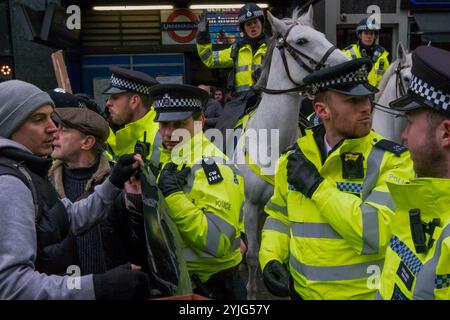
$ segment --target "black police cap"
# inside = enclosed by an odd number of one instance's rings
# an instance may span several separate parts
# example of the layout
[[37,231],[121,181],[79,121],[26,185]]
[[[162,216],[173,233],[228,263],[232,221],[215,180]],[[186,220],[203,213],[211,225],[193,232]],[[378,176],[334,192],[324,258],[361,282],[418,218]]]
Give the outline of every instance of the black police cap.
[[203,106],[207,103],[209,96],[207,92],[197,87],[183,84],[158,84],[160,85],[153,86],[150,91],[150,95],[154,100],[154,107],[157,114],[154,122],[160,122],[179,121],[184,120],[191,116],[195,112],[200,112],[203,110]]
[[450,52],[439,48],[424,46],[420,46],[413,51],[412,56],[412,67],[411,71],[413,76],[409,85],[408,92],[406,95],[390,103],[391,108],[402,111],[408,111],[423,107],[432,109],[450,115]]
[[308,92],[314,95],[321,91],[329,90],[347,95],[356,96],[364,96],[371,95],[378,92],[378,89],[368,83],[368,72],[370,71],[372,64],[371,60],[366,58],[352,60],[330,67],[316,71],[304,78],[304,83],[306,86]]
[[134,70],[127,69],[120,67],[115,66],[110,68],[110,72],[112,73],[109,87],[102,94],[111,94],[129,92],[133,92],[145,95],[148,95],[151,87],[159,83],[156,79],[146,73]]

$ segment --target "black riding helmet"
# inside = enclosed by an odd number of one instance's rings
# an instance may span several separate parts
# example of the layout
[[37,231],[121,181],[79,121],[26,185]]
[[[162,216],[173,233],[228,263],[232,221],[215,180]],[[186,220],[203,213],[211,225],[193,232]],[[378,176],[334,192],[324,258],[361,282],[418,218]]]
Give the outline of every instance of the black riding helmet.
[[244,25],[246,22],[256,18],[260,19],[262,25],[264,26],[265,21],[264,12],[256,3],[248,3],[241,7],[241,8],[238,15],[238,19],[240,27],[241,30],[244,31]]

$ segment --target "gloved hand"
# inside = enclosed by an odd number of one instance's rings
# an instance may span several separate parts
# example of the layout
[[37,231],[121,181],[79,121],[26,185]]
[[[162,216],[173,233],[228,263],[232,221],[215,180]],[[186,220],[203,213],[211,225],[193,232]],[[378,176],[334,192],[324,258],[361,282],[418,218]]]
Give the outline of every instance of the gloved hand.
[[197,30],[197,34],[196,39],[198,44],[206,44],[210,43],[210,36],[208,26],[208,22],[206,12],[204,11],[203,13],[199,15],[198,19]]
[[121,265],[102,274],[93,274],[94,293],[97,300],[126,300],[145,299],[150,297],[150,288],[149,290],[150,281],[149,277],[146,273],[139,271],[131,270],[131,264],[127,264]]
[[135,175],[137,171],[137,168],[133,168],[133,164],[135,163],[134,155],[130,154],[125,154],[120,157],[117,162],[113,168],[110,176],[110,180],[112,184],[121,189],[124,187],[124,183],[129,180],[131,176]]
[[279,262],[275,260],[271,260],[265,267],[263,271],[263,280],[265,285],[271,294],[281,297],[286,297],[290,295],[289,284],[289,273],[285,267]]
[[161,173],[159,179],[158,186],[162,193],[164,197],[168,197],[171,194],[182,190],[183,186],[187,183],[187,177],[191,170],[188,166],[179,171],[177,169],[177,165],[171,162],[166,164]]
[[324,180],[321,176],[318,171],[314,164],[306,158],[300,149],[298,149],[292,153],[288,156],[287,171],[287,179],[288,183],[296,188],[296,190],[300,192],[310,199],[320,184]]

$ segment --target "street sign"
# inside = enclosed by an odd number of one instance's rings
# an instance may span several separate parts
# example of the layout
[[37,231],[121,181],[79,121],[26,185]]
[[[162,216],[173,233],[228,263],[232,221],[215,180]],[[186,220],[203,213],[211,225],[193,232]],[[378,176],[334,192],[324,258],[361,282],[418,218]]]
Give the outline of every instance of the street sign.
[[450,8],[450,0],[402,0],[401,4],[401,8],[404,9],[425,9],[444,8]]

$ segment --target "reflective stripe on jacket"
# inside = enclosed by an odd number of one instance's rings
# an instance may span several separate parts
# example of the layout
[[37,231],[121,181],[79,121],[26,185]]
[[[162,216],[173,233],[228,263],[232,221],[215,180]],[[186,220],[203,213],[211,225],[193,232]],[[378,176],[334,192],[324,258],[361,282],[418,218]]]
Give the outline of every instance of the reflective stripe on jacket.
[[[186,244],[185,253],[189,274],[195,273],[203,283],[217,272],[236,266],[241,262],[242,258],[240,251],[240,235],[244,230],[243,222],[244,186],[244,180],[235,164],[228,164],[225,155],[200,133],[179,147],[181,151],[177,158],[171,158],[169,150],[163,150],[161,158],[164,164],[170,161],[179,164],[178,168],[181,169],[184,164],[192,169],[187,179],[187,183],[184,187],[184,192],[175,192],[167,197],[166,201],[170,209],[171,217],[178,227],[181,235]],[[204,157],[214,158],[223,180],[218,183],[209,184],[206,173],[201,164]]]
[[[382,137],[372,131],[365,137],[345,140],[340,146],[333,150],[322,164],[320,151],[310,130],[306,130],[306,135],[298,140],[297,144],[308,159],[315,164],[324,180],[310,199],[288,186],[286,165],[288,153],[284,154],[278,161],[275,176],[274,194],[264,208],[268,215],[262,234],[262,242],[259,256],[262,270],[270,260],[276,260],[289,265],[294,282],[295,289],[303,299],[374,299],[376,287],[368,287],[368,279],[372,273],[381,270],[385,250],[390,237],[389,224],[393,214],[392,202],[386,185],[386,181],[398,181],[405,182],[413,177],[413,167],[408,152],[397,155],[374,146]],[[361,153],[364,158],[364,179],[343,179],[341,155],[347,152]]]
[[[239,47],[236,58],[237,65],[235,66],[234,83],[234,89],[237,93],[245,91],[248,91],[253,84],[252,73],[254,71],[261,66],[263,57],[266,55],[267,50],[267,46],[264,42],[253,55],[250,44],[245,44]],[[197,48],[198,54],[205,65],[210,68],[229,68],[233,67],[234,61],[232,55],[233,45],[224,50],[216,51],[212,51],[212,44],[209,43],[205,44],[201,44],[197,43]]]
[[137,141],[144,141],[144,133],[146,133],[146,142],[150,143],[150,149],[146,160],[151,162],[156,165],[160,162],[160,148],[162,141],[159,132],[159,124],[154,121],[156,113],[152,106],[150,110],[145,116],[138,120],[125,125],[125,127],[116,131],[115,134],[110,128],[110,134],[106,143],[108,147],[106,154],[110,160],[114,160],[121,155],[134,153],[135,147]]
[[[368,76],[368,80],[370,84],[376,87],[378,85],[389,66],[389,62],[388,57],[389,53],[383,48],[378,45],[372,60],[373,64],[372,68]],[[349,58],[353,59],[362,58],[363,56],[361,52],[360,46],[358,44],[354,44],[342,50]]]
[[[414,299],[426,300],[437,299],[450,299],[450,179],[426,178],[412,179],[410,185],[399,185],[388,183],[396,208],[396,213],[392,223],[393,234],[387,249],[385,262],[381,280],[381,285],[378,298],[399,300]],[[429,245],[428,251],[419,254],[414,245],[410,222],[409,213],[411,209],[420,209],[422,223],[428,223],[439,217],[440,222],[432,234],[425,234],[425,245]]]

